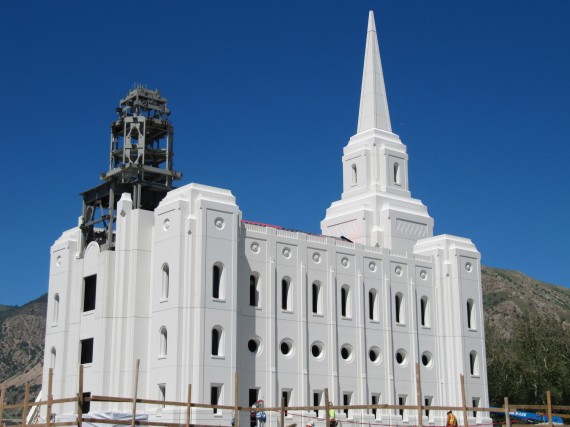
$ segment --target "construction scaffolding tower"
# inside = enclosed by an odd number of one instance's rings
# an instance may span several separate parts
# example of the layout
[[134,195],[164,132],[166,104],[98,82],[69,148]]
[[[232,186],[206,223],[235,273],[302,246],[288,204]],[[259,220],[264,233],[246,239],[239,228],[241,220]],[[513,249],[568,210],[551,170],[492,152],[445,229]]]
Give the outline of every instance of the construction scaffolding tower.
[[130,193],[133,203],[133,209],[154,210],[172,187],[172,181],[181,179],[181,173],[173,171],[173,127],[169,120],[170,111],[167,106],[167,100],[161,96],[158,90],[149,90],[139,84],[127,94],[116,110],[119,117],[111,126],[110,162],[108,172],[101,174],[100,178],[103,183],[82,193],[83,201],[83,209],[81,225],[82,234],[81,257],[86,246],[92,241],[97,241],[103,249],[114,249],[114,228],[117,202],[123,193]]

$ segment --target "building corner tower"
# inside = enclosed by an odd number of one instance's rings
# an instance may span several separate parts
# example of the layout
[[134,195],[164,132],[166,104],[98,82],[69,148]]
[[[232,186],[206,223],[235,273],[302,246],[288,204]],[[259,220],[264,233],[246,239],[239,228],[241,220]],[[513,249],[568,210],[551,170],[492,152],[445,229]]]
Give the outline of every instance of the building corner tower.
[[321,223],[322,234],[331,236],[344,237],[357,243],[388,248],[397,252],[412,252],[415,241],[433,235],[433,220],[429,215],[425,206],[418,200],[411,197],[408,182],[408,159],[406,147],[392,131],[373,12],[370,11],[369,15],[357,132],[345,147],[342,159],[343,167],[343,191],[341,200],[334,202],[327,210],[325,219]]

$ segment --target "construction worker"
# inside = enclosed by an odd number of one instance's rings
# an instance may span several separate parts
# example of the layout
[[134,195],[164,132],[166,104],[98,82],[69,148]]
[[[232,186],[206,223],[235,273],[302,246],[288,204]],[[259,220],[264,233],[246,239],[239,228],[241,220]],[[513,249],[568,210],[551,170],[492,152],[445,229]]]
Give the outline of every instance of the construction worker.
[[446,426],[451,427],[457,427],[458,423],[457,424],[457,419],[450,409],[447,413],[447,415]]
[[[330,427],[335,427],[339,424],[338,423],[335,417],[335,411],[333,407],[329,408],[329,413]],[[329,406],[332,406],[332,402],[329,401]]]

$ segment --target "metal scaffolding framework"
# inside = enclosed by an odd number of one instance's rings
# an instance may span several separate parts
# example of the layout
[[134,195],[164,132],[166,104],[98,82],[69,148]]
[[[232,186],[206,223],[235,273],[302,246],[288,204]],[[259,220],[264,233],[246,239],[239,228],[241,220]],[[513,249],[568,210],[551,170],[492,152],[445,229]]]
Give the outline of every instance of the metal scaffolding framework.
[[108,171],[100,176],[103,183],[82,193],[83,201],[83,209],[81,225],[82,235],[81,255],[86,246],[92,241],[96,241],[105,249],[114,249],[114,228],[117,202],[123,193],[131,193],[134,209],[154,210],[172,187],[173,181],[181,179],[181,173],[173,171],[173,127],[169,120],[170,111],[167,106],[167,100],[161,96],[158,90],[150,90],[138,84],[121,102],[116,110],[119,117],[111,126],[110,162]]

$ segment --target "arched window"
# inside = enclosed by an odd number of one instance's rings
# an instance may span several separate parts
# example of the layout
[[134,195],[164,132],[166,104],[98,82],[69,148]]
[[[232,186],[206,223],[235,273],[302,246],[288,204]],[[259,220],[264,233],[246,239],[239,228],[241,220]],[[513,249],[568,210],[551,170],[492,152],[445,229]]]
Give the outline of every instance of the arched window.
[[350,289],[348,285],[344,285],[341,289],[341,316],[346,318],[350,318],[351,316],[351,298]]
[[357,167],[356,164],[352,164],[351,169],[351,185],[353,186],[357,185],[358,181]]
[[51,371],[55,371],[56,361],[56,351],[55,347],[53,347],[51,348],[50,357],[50,368],[53,370]]
[[424,327],[429,327],[430,325],[430,309],[429,300],[427,296],[423,296],[420,301],[420,316],[421,326]]
[[162,267],[162,278],[161,295],[161,299],[164,300],[168,299],[169,293],[169,267],[167,263],[164,263]]
[[283,278],[281,285],[281,306],[282,310],[292,311],[292,299],[291,282],[289,278]]
[[477,328],[476,317],[476,311],[474,305],[474,301],[470,298],[467,302],[467,325],[468,329],[474,330]]
[[395,162],[393,165],[393,180],[395,184],[399,185],[401,184],[400,171],[400,166],[398,162]]
[[211,352],[212,356],[223,356],[223,332],[222,327],[216,326],[212,329],[211,336]]
[[59,313],[59,305],[60,301],[59,294],[55,294],[54,296],[53,305],[53,319],[52,317],[53,323],[54,325],[58,323]]
[[313,296],[312,300],[313,306],[313,314],[323,314],[323,300],[322,293],[323,295],[321,284],[318,282],[313,282],[313,284],[311,288],[312,290]]
[[473,376],[479,376],[479,360],[478,355],[476,351],[471,351],[470,354],[470,374]]
[[404,324],[405,314],[404,299],[403,294],[399,293],[397,293],[395,297],[395,309],[396,323],[400,324]]
[[219,263],[215,263],[213,267],[212,274],[212,297],[215,299],[224,299],[224,269],[223,264]]
[[166,357],[167,355],[167,350],[168,348],[167,343],[168,339],[167,334],[167,328],[163,325],[160,329],[160,339],[159,356],[162,357]]
[[249,305],[253,307],[259,307],[259,291],[258,287],[259,283],[259,277],[257,273],[254,273],[250,275],[249,298]]
[[377,291],[375,289],[371,289],[368,294],[369,310],[369,320],[376,321],[380,320],[379,319],[379,307]]

